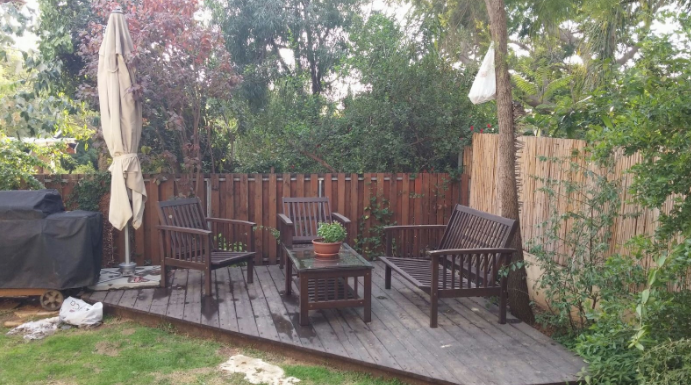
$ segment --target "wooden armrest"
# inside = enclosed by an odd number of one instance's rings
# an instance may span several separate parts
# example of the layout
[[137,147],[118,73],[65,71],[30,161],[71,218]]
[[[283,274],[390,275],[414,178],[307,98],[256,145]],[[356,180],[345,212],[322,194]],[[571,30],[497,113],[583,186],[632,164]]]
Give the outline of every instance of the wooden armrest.
[[343,225],[347,225],[351,223],[351,222],[348,218],[343,215],[336,212],[333,212],[332,215],[333,219],[343,224]]
[[211,235],[211,231],[202,229],[187,228],[183,227],[172,226],[158,225],[156,229],[175,232],[176,232],[199,235]]
[[516,252],[516,249],[508,248],[479,248],[475,249],[446,249],[430,251],[427,251],[427,254],[431,256],[446,255],[457,255],[480,254],[493,254],[500,253],[505,254],[512,253]]
[[226,223],[244,225],[252,227],[256,226],[256,223],[242,220],[237,220],[221,218],[207,218],[207,221],[213,222]]
[[284,214],[278,214],[278,218],[281,223],[287,226],[292,226],[294,225],[291,219]]
[[385,232],[390,232],[398,230],[403,230],[430,229],[441,229],[446,227],[446,225],[398,225],[396,226],[385,226],[384,229]]

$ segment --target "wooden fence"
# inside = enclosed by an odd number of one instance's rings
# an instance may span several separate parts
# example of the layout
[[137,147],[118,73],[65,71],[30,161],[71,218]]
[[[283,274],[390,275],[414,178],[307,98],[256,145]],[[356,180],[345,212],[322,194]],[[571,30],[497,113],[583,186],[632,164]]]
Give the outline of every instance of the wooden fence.
[[[277,227],[277,214],[281,212],[281,197],[320,196],[329,197],[333,210],[351,219],[352,225],[348,230],[350,244],[364,243],[365,248],[376,250],[379,246],[378,231],[383,223],[377,218],[384,214],[386,224],[442,224],[446,222],[455,203],[469,204],[469,176],[464,175],[454,180],[449,174],[378,174],[218,174],[206,175],[201,199],[208,216],[248,220],[258,223],[255,239],[258,250],[257,264],[276,263],[278,245],[272,233]],[[148,196],[143,225],[135,232],[134,255],[137,264],[158,264],[160,259],[158,239],[159,235],[155,228],[158,223],[156,203],[178,196],[179,177],[168,175],[144,175]],[[50,176],[40,175],[40,179],[47,188],[54,188],[61,192],[64,200],[69,196],[80,179],[89,177],[82,175],[70,175]],[[106,262],[118,262],[124,260],[124,241],[119,231],[112,231],[113,257],[104,256]],[[112,235],[107,230],[106,239]]]
[[[561,214],[575,209],[568,202],[563,191],[558,191],[553,199],[540,190],[545,186],[543,180],[565,180],[573,182],[585,182],[583,174],[569,172],[569,166],[556,161],[540,160],[539,157],[562,159],[575,162],[582,167],[596,167],[587,163],[583,155],[587,148],[586,142],[581,140],[529,137],[521,137],[522,148],[518,158],[518,174],[521,230],[524,242],[533,239],[539,239],[543,232],[539,225],[548,220],[553,213],[551,207],[556,207]],[[622,193],[620,211],[625,216],[617,218],[612,228],[611,253],[627,253],[625,242],[635,235],[653,234],[657,225],[659,210],[643,210],[637,205],[630,202],[629,186],[632,182],[632,175],[626,171],[633,165],[641,161],[641,157],[637,154],[632,156],[616,156],[612,178],[620,180]],[[498,135],[490,134],[475,134],[473,138],[470,205],[477,209],[499,214],[500,210],[497,200],[497,177]],[[557,243],[553,246],[560,248],[559,253],[566,254],[567,250],[565,245]],[[560,229],[564,235],[572,229],[568,223]],[[669,211],[672,202],[670,198],[662,211]],[[641,261],[645,266],[649,266],[650,261]]]

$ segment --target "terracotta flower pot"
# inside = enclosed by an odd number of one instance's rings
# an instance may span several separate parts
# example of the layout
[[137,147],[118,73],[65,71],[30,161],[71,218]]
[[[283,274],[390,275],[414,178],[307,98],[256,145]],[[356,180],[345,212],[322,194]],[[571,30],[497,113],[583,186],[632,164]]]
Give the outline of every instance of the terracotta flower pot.
[[322,242],[318,239],[312,241],[314,248],[315,255],[319,258],[332,258],[336,256],[340,251],[341,246],[342,242],[332,243],[326,243]]

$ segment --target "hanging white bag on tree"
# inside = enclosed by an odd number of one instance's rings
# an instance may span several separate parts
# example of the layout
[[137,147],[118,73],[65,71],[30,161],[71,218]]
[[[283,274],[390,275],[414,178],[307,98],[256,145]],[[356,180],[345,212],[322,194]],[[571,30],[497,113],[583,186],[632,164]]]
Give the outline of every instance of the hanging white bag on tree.
[[468,96],[473,104],[480,104],[495,99],[496,91],[495,60],[494,62],[494,44],[492,42],[483,60],[480,68],[473,83]]
[[71,297],[64,300],[59,313],[59,318],[60,322],[70,324],[76,326],[91,326],[100,324],[103,318],[103,306],[101,302],[91,305],[82,300]]

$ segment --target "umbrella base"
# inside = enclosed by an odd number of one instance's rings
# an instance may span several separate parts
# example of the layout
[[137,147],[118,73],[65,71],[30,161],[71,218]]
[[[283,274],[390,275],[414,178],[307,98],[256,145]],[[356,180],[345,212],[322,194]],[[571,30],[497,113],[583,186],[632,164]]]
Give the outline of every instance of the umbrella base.
[[122,276],[130,276],[135,274],[135,270],[136,264],[137,263],[131,262],[127,263],[121,263],[119,264],[120,272]]

